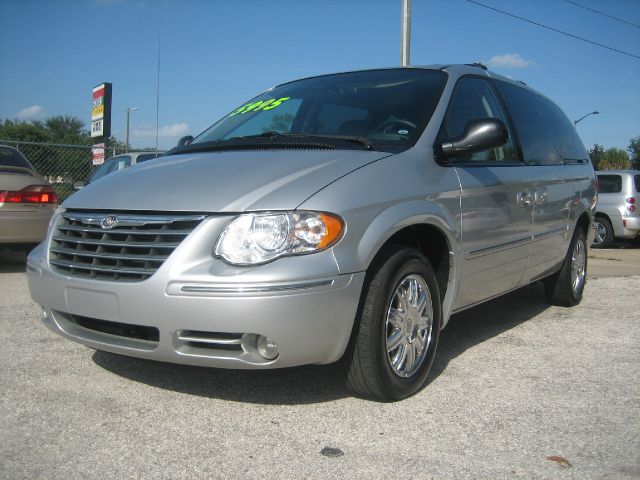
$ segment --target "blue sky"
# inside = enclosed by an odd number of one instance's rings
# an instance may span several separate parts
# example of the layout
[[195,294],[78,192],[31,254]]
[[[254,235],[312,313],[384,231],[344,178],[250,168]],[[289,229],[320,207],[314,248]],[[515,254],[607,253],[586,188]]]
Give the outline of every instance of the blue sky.
[[[41,119],[54,114],[73,114],[90,124],[91,88],[105,81],[113,84],[112,133],[123,141],[127,107],[141,107],[131,114],[131,143],[136,149],[155,145],[158,28],[161,32],[159,143],[164,149],[173,146],[181,135],[198,133],[249,98],[278,83],[310,75],[399,64],[401,0],[237,0],[233,1],[147,0],[0,0],[0,64],[0,118]],[[412,0],[411,64],[485,62],[494,71],[523,81],[555,100],[572,120],[596,109],[601,113],[578,123],[578,131],[587,147],[596,143],[626,149],[631,138],[640,135],[640,59],[607,50],[503,15],[462,0]],[[589,11],[566,0],[477,0],[487,5],[640,56],[640,28]],[[640,0],[574,0],[580,4],[640,25]]]

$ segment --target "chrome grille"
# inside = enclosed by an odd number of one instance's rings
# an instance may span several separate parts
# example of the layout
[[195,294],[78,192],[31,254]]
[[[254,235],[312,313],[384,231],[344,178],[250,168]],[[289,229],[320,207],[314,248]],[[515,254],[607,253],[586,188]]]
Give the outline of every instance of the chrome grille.
[[50,246],[50,263],[53,268],[68,275],[115,281],[142,281],[152,276],[173,251],[205,217],[204,215],[147,215],[75,212],[65,212],[56,226]]

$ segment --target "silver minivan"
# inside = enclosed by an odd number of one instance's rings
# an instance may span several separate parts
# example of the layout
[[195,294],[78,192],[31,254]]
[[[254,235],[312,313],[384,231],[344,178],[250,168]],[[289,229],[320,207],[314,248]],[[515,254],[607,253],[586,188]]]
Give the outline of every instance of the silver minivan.
[[586,151],[569,120],[554,103],[523,84],[488,72],[482,65],[440,66],[364,70],[309,78],[277,86],[238,107],[201,134],[158,159],[110,175],[67,198],[52,220],[47,238],[29,257],[27,267],[31,295],[42,306],[44,323],[56,333],[93,348],[137,357],[184,364],[239,369],[264,369],[342,361],[348,386],[359,395],[382,400],[400,400],[423,388],[436,352],[439,334],[452,314],[541,279],[551,304],[573,307],[582,300],[596,195],[595,176]]

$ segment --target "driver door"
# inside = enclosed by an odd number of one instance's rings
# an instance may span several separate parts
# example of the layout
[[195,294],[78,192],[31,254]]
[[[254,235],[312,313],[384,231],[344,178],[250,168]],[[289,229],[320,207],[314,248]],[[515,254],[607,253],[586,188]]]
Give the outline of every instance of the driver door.
[[[495,149],[455,158],[452,163],[461,185],[462,269],[461,281],[455,308],[460,309],[498,295],[518,286],[526,268],[533,228],[532,206],[527,204],[522,194],[528,190],[527,168],[519,161],[511,132],[508,143]],[[452,138],[461,135],[468,121],[485,118],[496,118],[509,125],[498,100],[487,79],[471,76],[460,79],[454,91],[442,129],[441,137]]]

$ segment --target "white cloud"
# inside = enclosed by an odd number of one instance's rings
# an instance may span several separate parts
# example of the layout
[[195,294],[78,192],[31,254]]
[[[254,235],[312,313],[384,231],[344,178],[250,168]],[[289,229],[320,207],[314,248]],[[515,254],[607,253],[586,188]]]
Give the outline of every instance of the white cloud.
[[[158,137],[167,139],[176,138],[187,135],[189,131],[189,127],[187,123],[183,122],[160,127],[158,130]],[[132,130],[132,137],[143,139],[150,138],[155,138],[156,134],[156,130],[155,126],[146,124]]]
[[33,105],[22,110],[15,115],[17,119],[22,120],[38,120],[42,119],[46,117],[46,111],[43,106],[37,105]]
[[523,59],[520,55],[516,53],[517,54],[508,54],[498,55],[494,56],[486,62],[489,67],[496,68],[504,68],[513,69],[524,68],[536,65],[535,61]]

